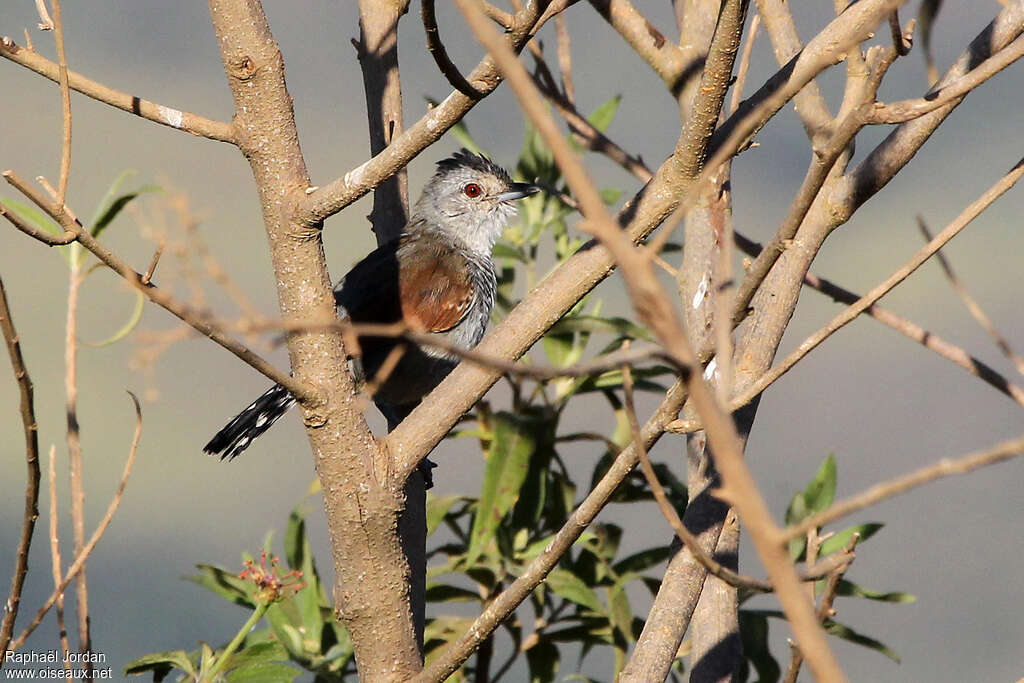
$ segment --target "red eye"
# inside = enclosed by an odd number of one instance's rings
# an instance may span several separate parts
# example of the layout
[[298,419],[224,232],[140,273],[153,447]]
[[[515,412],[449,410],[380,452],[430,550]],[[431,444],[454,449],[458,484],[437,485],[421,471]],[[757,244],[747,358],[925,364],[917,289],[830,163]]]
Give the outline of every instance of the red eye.
[[470,198],[476,198],[483,194],[483,190],[478,184],[474,183],[469,183],[464,187],[463,191],[466,196]]

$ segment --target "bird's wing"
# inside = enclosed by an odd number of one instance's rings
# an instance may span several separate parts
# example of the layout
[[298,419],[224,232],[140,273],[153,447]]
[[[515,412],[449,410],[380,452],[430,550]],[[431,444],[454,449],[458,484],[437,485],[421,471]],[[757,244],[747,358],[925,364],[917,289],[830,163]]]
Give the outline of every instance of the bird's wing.
[[470,310],[474,299],[469,264],[461,252],[435,238],[405,235],[397,245],[390,243],[377,249],[353,267],[336,289],[336,299],[354,322],[392,323],[403,320],[414,329],[429,332],[445,332],[459,324]]

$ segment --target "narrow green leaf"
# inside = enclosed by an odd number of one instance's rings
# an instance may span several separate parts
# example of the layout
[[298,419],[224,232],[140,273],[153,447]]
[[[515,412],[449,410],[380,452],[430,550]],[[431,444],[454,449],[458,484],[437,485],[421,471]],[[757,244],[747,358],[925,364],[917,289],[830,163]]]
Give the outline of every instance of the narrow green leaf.
[[428,499],[426,505],[426,519],[427,535],[432,534],[440,525],[449,512],[452,506],[457,502],[468,500],[467,496],[455,495],[442,497],[438,497],[428,494]]
[[623,193],[622,189],[612,188],[607,188],[599,191],[599,194],[606,205],[611,206],[617,203]]
[[210,590],[233,603],[247,607],[254,607],[254,603],[250,597],[249,588],[250,584],[240,578],[235,574],[225,569],[211,565],[199,564],[200,574],[184,577],[187,580]]
[[490,543],[501,520],[516,502],[528,471],[530,459],[536,447],[536,421],[522,418],[508,412],[501,412],[494,415],[494,436],[490,447],[482,486],[473,523],[466,563],[473,565]]
[[782,674],[778,663],[771,654],[768,641],[769,629],[766,616],[746,610],[739,610],[739,621],[744,657],[752,664],[758,675],[758,683],[776,683]]
[[884,655],[897,663],[901,661],[897,653],[884,644],[877,640],[859,633],[849,627],[834,621],[826,621],[824,625],[825,630],[830,634],[852,643],[874,650]]
[[481,597],[478,593],[462,588],[445,584],[439,584],[435,583],[427,586],[426,591],[426,602],[477,602],[481,601]]
[[834,454],[829,454],[823,462],[815,476],[808,485],[804,492],[804,500],[806,504],[806,515],[810,516],[826,509],[833,503],[835,495],[837,479],[837,469]]
[[561,368],[573,364],[575,335],[571,333],[565,334],[559,334],[547,333],[542,339],[542,344],[546,355],[553,366]]
[[563,569],[553,569],[545,580],[546,585],[557,595],[598,613],[605,613],[605,609],[592,589],[573,573]]
[[98,237],[113,221],[129,203],[144,193],[150,193],[157,192],[161,189],[154,185],[146,185],[132,192],[121,195],[114,199],[113,201],[91,226],[90,231],[94,237]]
[[662,546],[647,549],[633,554],[621,560],[613,565],[613,569],[615,573],[620,575],[632,572],[639,573],[647,570],[667,560],[672,554],[671,546]]
[[854,533],[860,534],[860,543],[870,538],[878,531],[883,528],[884,524],[876,522],[872,522],[853,526],[837,533],[822,543],[820,550],[820,555],[825,555],[842,550],[851,540]]
[[883,593],[864,588],[856,584],[845,579],[840,579],[837,588],[837,595],[852,597],[857,597],[884,602],[901,603],[910,603],[916,601],[916,596],[903,592],[889,592]]
[[190,674],[196,674],[194,666],[187,653],[183,650],[176,650],[149,654],[134,660],[126,665],[124,671],[126,675],[135,675],[148,672],[153,672],[155,676],[159,674],[161,679],[174,667]]
[[600,131],[605,132],[614,118],[616,114],[622,99],[622,95],[617,95],[598,107],[587,117],[587,121]]
[[[65,231],[48,217],[34,207],[16,200],[0,199],[0,203],[9,211],[39,230],[55,235],[61,235]],[[70,264],[73,252],[70,244],[57,247],[64,258]]]
[[493,258],[498,259],[507,259],[516,261],[522,263],[527,263],[528,260],[522,249],[503,242],[498,242],[494,247],[492,253]]
[[530,683],[550,683],[556,679],[560,657],[558,649],[554,644],[542,640],[525,652],[530,673]]
[[324,622],[321,613],[323,609],[329,607],[324,591],[317,572],[313,555],[306,533],[304,509],[298,504],[290,513],[284,539],[286,561],[290,569],[301,571],[304,587],[287,601],[288,605],[294,608],[296,617],[302,626],[306,639],[317,644],[321,641]]
[[256,643],[234,653],[228,663],[228,669],[235,669],[262,663],[287,661],[288,653],[279,642],[270,640]]
[[261,662],[231,670],[226,677],[227,683],[278,683],[294,681],[301,673],[298,669],[282,662]]
[[632,624],[633,616],[630,603],[624,586],[616,585],[608,588],[609,619],[613,627],[617,629],[626,641],[633,641]]
[[565,333],[582,331],[619,334],[634,339],[642,339],[648,341],[654,341],[653,335],[645,328],[621,317],[606,317],[590,315],[575,315],[562,319],[550,328],[549,333]]
[[63,234],[64,230],[43,213],[31,205],[16,200],[4,199],[0,199],[0,204],[26,222],[40,230],[55,235]]
[[111,345],[126,338],[138,325],[141,320],[142,314],[144,309],[145,297],[141,291],[135,290],[136,297],[132,312],[125,324],[112,335],[106,339],[96,342],[82,341],[87,346],[99,348]]

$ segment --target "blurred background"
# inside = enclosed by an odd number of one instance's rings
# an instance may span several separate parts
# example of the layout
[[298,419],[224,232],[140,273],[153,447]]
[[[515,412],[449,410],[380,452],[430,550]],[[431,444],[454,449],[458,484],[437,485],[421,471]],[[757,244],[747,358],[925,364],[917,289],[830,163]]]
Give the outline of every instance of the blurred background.
[[[314,475],[299,419],[290,415],[232,464],[206,457],[200,448],[218,428],[266,387],[266,380],[208,340],[192,337],[172,345],[150,365],[138,363],[143,346],[133,337],[109,347],[80,350],[79,413],[84,447],[87,535],[100,519],[116,486],[135,424],[126,389],[145,397],[142,446],[120,510],[88,564],[94,644],[116,671],[140,654],[226,641],[245,618],[243,611],[182,580],[199,561],[240,568],[240,551],[256,551],[268,529],[283,531],[288,512],[306,494]],[[867,649],[835,643],[840,662],[853,681],[1013,681],[1023,676],[1024,586],[1015,576],[1024,535],[1023,463],[1015,461],[914,491],[855,516],[851,521],[886,521],[886,527],[860,551],[849,577],[867,588],[913,592],[918,601],[904,606],[840,600],[840,620],[883,641],[903,657],[899,665]],[[830,452],[838,458],[840,498],[897,474],[1021,434],[1021,408],[953,365],[870,320],[858,320],[823,345],[765,394],[746,456],[777,518]],[[246,161],[230,146],[174,132],[73,93],[74,135],[69,205],[87,217],[120,171],[136,169],[135,184],[154,183],[187,197],[200,234],[236,284],[268,315],[276,313],[275,290],[255,191]],[[1018,161],[1024,69],[1017,65],[991,80],[962,104],[903,172],[827,242],[815,271],[861,294],[886,277],[923,244],[914,219],[920,213],[936,232]],[[65,2],[64,19],[69,67],[102,83],[172,107],[227,121],[233,108],[204,2]],[[369,152],[361,76],[350,39],[358,35],[356,3],[265,1],[265,7],[284,55],[301,138],[313,184],[323,184],[365,161]],[[577,97],[582,112],[620,93],[624,99],[607,135],[654,168],[671,152],[679,132],[677,108],[661,82],[585,2],[568,9]],[[42,453],[55,443],[64,469],[63,338],[67,269],[61,256],[4,224],[0,229],[0,267],[35,390]],[[1011,342],[1024,346],[1020,218],[1024,203],[1018,188],[986,212],[945,250],[967,285]],[[798,119],[789,106],[758,135],[759,146],[733,164],[735,226],[762,243],[773,234],[805,172],[810,151]],[[10,62],[1,61],[0,76],[5,102],[0,127],[0,167],[57,181],[60,158],[61,102],[56,85]],[[928,264],[882,303],[1008,373],[1013,372],[954,296],[936,264]],[[7,590],[23,510],[24,454],[16,386],[6,359],[0,365],[0,584]],[[443,99],[451,90],[427,54],[416,1],[402,24],[400,55],[407,124],[426,112],[426,98]],[[466,116],[467,126],[498,162],[511,167],[521,146],[524,120],[509,89],[501,87]],[[165,198],[151,197],[120,217],[103,239],[139,271],[150,261],[154,228],[181,229]],[[89,278],[82,291],[81,338],[87,342],[106,338],[131,315],[135,295],[103,271]],[[1001,7],[993,0],[945,2],[932,40],[942,71]],[[373,248],[366,197],[326,223],[325,243],[335,278]],[[437,495],[478,490],[483,463],[472,443],[445,441],[435,454]],[[17,633],[52,590],[44,513],[37,530]],[[32,1],[0,2],[0,32],[21,44],[27,26],[39,52],[54,59],[53,35],[39,32]],[[612,506],[598,519],[653,531],[624,539],[623,553],[671,533],[652,505]],[[467,72],[483,54],[452,6],[438,3],[441,34],[453,59]],[[918,48],[892,68],[880,96],[887,101],[919,96],[926,90],[924,62]],[[780,352],[785,354],[840,309],[810,290],[804,294]],[[459,146],[450,135],[409,164],[410,196],[415,197],[437,161]],[[832,19],[832,2],[790,0],[804,40]],[[638,181],[598,155],[588,155],[589,169],[602,186],[636,192]],[[312,538],[325,580],[331,581],[328,548],[319,499],[308,502]],[[757,41],[746,90],[750,93],[777,69],[763,31]],[[674,23],[668,1],[642,0],[636,6],[672,40]],[[628,313],[620,281],[615,275],[597,290],[607,310]],[[147,304],[138,330],[149,333],[174,329],[171,315]],[[665,438],[651,456],[683,473],[679,438]],[[578,413],[564,429],[605,429],[609,416],[597,410]],[[28,649],[47,650],[58,646],[52,615],[29,641]],[[66,478],[59,484],[63,557],[71,558]],[[840,66],[819,79],[835,111],[845,71]],[[607,678],[612,661],[598,650],[583,661],[581,672]],[[879,126],[858,136],[858,160],[889,131]],[[565,451],[588,473],[599,452],[580,445]],[[210,306],[226,315],[236,314],[228,296],[210,289]],[[743,545],[740,570],[763,576],[754,551]],[[775,626],[776,657],[786,657],[785,629]],[[553,26],[541,32],[553,58]],[[575,658],[563,660],[561,675],[574,673]],[[760,597],[753,606],[769,608],[775,601]]]

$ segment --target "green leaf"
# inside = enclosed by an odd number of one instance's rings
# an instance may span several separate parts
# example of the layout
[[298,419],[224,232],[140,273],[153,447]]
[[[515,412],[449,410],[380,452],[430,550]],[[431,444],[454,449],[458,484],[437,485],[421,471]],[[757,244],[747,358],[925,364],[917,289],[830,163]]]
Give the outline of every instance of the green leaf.
[[835,495],[837,479],[837,469],[834,455],[830,454],[825,459],[815,476],[808,485],[804,492],[804,499],[806,507],[806,515],[810,516],[823,511],[833,503]]
[[878,531],[883,528],[884,524],[876,522],[872,522],[853,526],[842,531],[824,541],[821,546],[819,554],[822,556],[842,550],[851,541],[854,534],[856,533],[860,534],[860,543],[872,537]]
[[530,683],[549,683],[555,680],[559,664],[559,650],[554,644],[542,640],[526,651],[526,655],[530,673]]
[[88,225],[90,232],[94,237],[98,237],[101,232],[106,229],[117,216],[130,202],[143,193],[158,192],[162,189],[154,185],[145,185],[132,192],[118,194],[122,185],[130,178],[136,175],[137,171],[129,169],[124,171],[117,176],[108,188]]
[[96,342],[83,341],[84,344],[91,347],[99,348],[111,345],[127,337],[137,326],[141,320],[142,315],[146,298],[141,291],[135,290],[136,297],[132,312],[125,324],[112,335],[106,339]]
[[473,523],[467,555],[467,564],[473,565],[490,543],[500,522],[517,500],[528,471],[530,459],[536,447],[536,421],[505,412],[499,412],[493,416],[494,426],[494,437],[489,448],[486,469]]
[[553,569],[545,580],[546,585],[555,593],[564,598],[598,613],[605,613],[604,607],[593,590],[577,576],[571,572],[563,569]]
[[553,366],[562,368],[572,364],[582,352],[582,348],[579,354],[574,353],[575,345],[575,335],[571,333],[565,334],[557,334],[547,333],[542,339],[542,344],[546,355]]
[[633,554],[621,560],[613,565],[613,571],[620,575],[628,573],[639,573],[647,570],[667,560],[673,553],[670,546],[661,546],[647,549]]
[[286,560],[290,569],[301,571],[304,587],[287,601],[296,610],[296,617],[303,627],[305,639],[317,644],[321,641],[324,620],[321,614],[322,608],[329,607],[316,569],[312,551],[306,534],[304,512],[300,504],[290,512],[284,540]]
[[645,328],[621,317],[605,317],[589,315],[574,315],[560,320],[550,328],[549,333],[564,333],[584,331],[590,332],[611,333],[635,339],[642,339],[648,341],[654,341],[653,335]]
[[595,109],[587,118],[587,121],[593,125],[598,131],[605,132],[611,123],[615,116],[619,107],[622,98],[621,94],[615,96]]
[[[15,200],[0,199],[0,203],[4,208],[39,230],[54,235],[62,235],[64,230],[43,213],[32,206]],[[66,260],[70,265],[72,252],[70,244],[57,247]]]
[[780,679],[781,671],[778,663],[771,654],[768,641],[769,631],[767,619],[765,615],[745,610],[739,610],[739,622],[744,656],[756,670],[758,675],[758,683],[775,683]]
[[432,534],[440,525],[449,512],[452,506],[457,502],[468,500],[467,496],[455,495],[442,497],[438,497],[428,494],[428,499],[426,505],[426,519],[427,535]]
[[[822,464],[814,477],[803,492],[795,494],[786,512],[785,518],[788,525],[796,524],[830,506],[834,500],[837,480],[837,470],[834,455],[830,454]],[[788,544],[791,558],[796,561],[803,557],[806,547],[806,537],[798,537],[790,540]]]
[[498,259],[502,258],[516,261],[527,264],[528,260],[522,249],[503,242],[498,242],[494,247],[492,253],[493,258]]
[[124,671],[126,675],[135,675],[147,672],[154,672],[154,680],[162,680],[173,667],[194,675],[196,671],[190,658],[184,650],[176,650],[149,654],[134,660],[125,666]]
[[884,602],[901,603],[910,603],[916,601],[916,596],[903,592],[892,592],[882,593],[867,589],[845,579],[840,579],[837,586],[837,595],[852,597],[857,597]]
[[632,626],[633,616],[630,603],[624,585],[617,584],[608,588],[609,620],[613,627],[618,630],[624,639],[628,641],[633,640]]
[[277,683],[294,681],[301,673],[298,669],[282,662],[263,662],[249,665],[232,670],[227,674],[226,679],[229,683]]
[[877,640],[859,633],[849,627],[834,621],[826,621],[824,625],[825,630],[830,634],[852,643],[874,650],[884,655],[897,663],[901,661],[897,653],[884,644]]
[[277,641],[264,641],[255,643],[233,654],[227,664],[228,669],[235,669],[262,663],[286,661],[288,658],[288,654],[284,647]]
[[462,588],[445,584],[439,584],[435,583],[427,586],[426,591],[426,602],[477,602],[481,601],[481,597],[478,593]]
[[290,569],[302,569],[310,550],[306,538],[304,513],[298,505],[291,510],[284,538],[285,559]]
[[607,188],[599,191],[599,194],[606,205],[611,206],[617,203],[623,192],[622,190],[615,188]]
[[250,584],[243,580],[239,579],[237,575],[222,568],[210,565],[200,564],[196,567],[202,572],[197,575],[183,577],[189,581],[195,583],[207,589],[236,604],[251,608],[256,605],[250,597],[249,588]]
[[[437,647],[455,639],[462,635],[473,623],[474,619],[470,617],[440,616],[432,619],[426,624],[424,635],[425,649],[429,652]],[[429,655],[426,661],[430,661]]]

